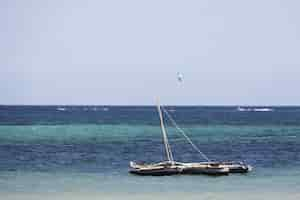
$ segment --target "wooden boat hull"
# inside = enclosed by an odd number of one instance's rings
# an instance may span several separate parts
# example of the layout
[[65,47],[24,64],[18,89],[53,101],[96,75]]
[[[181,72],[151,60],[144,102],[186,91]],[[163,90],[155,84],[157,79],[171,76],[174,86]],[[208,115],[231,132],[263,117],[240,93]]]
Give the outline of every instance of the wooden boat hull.
[[182,169],[178,168],[163,168],[161,169],[130,169],[129,172],[133,174],[147,176],[162,176],[173,175],[180,174],[182,171]]
[[217,166],[223,168],[227,168],[229,169],[229,173],[247,173],[251,171],[252,170],[252,166],[246,164],[242,162],[201,162],[199,163],[195,163],[191,164],[196,166],[199,165],[203,165],[205,166],[206,165]]
[[185,166],[183,169],[182,174],[200,174],[211,175],[215,176],[228,175],[229,173],[229,169],[227,168],[221,167],[217,167],[207,166],[200,165],[196,166]]
[[181,173],[183,169],[182,170],[181,166],[175,166],[174,163],[167,161],[162,162],[153,164],[138,164],[132,161],[130,163],[130,168],[129,172],[133,174],[139,175],[150,176],[157,176],[174,175],[179,174]]
[[223,175],[227,175],[230,173],[246,173],[252,170],[251,166],[241,162],[211,162],[189,163],[185,163],[175,162],[171,163],[167,161],[168,162],[164,162],[153,164],[137,164],[134,162],[130,162],[131,169],[129,171],[130,173],[140,175],[162,176],[166,175],[183,174],[201,174],[219,176]]

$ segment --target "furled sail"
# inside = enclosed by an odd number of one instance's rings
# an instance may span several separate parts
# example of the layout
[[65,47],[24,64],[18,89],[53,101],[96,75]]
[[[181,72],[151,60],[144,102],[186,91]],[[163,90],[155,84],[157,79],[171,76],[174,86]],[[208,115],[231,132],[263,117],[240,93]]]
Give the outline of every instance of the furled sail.
[[162,129],[163,136],[163,140],[165,147],[165,149],[168,161],[173,162],[174,162],[173,156],[172,153],[171,148],[168,141],[167,135],[164,124],[163,117],[163,116],[160,105],[159,106],[159,101],[157,101],[157,107],[160,119],[161,131]]

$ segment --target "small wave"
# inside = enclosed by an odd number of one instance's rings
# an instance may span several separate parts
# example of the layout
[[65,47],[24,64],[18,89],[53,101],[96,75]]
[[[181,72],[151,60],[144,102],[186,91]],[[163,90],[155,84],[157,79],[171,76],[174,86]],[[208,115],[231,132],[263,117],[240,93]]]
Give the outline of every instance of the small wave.
[[270,108],[269,108],[254,108],[253,111],[258,112],[270,112],[274,110]]
[[107,107],[100,108],[98,107],[85,107],[84,106],[83,111],[96,111],[94,112],[99,111],[109,111],[109,108]]
[[103,107],[102,110],[105,111],[109,111],[109,108],[105,107]]
[[274,138],[274,136],[249,136],[247,137],[243,137],[244,139],[253,140],[268,140]]
[[297,136],[295,135],[292,135],[288,136],[285,137],[289,138],[297,138]]
[[251,110],[253,109],[249,108],[238,107],[237,110],[241,112],[249,111],[253,111]]
[[237,110],[241,112],[245,111],[250,112],[271,112],[275,110],[271,108],[248,108],[238,107]]

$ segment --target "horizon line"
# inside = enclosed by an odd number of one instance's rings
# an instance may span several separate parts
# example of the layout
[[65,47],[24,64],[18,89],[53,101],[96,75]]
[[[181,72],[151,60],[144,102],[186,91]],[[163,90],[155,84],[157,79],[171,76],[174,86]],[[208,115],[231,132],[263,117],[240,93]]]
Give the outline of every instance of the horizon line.
[[[163,104],[161,105],[168,106],[174,106],[181,107],[179,106],[186,107],[233,107],[300,107],[300,103],[299,105],[285,104],[260,104],[222,104],[184,104]],[[154,107],[157,105],[151,104],[135,104],[137,105],[131,104],[0,104],[0,106],[101,106],[120,107],[133,107],[131,106],[138,107]]]

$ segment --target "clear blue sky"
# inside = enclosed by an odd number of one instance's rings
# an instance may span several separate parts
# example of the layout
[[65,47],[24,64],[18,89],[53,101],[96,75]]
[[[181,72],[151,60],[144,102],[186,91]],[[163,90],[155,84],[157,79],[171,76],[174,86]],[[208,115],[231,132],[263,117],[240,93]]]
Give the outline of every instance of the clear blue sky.
[[[0,8],[0,104],[107,104],[132,105],[154,104],[156,95],[160,97],[163,104],[189,105],[300,105],[300,95],[299,91],[300,81],[300,1],[278,0],[254,0],[250,1],[232,0],[181,0],[154,0],[148,1],[134,0],[111,0],[107,1],[93,0],[26,0],[1,0]],[[179,84],[176,80],[176,73],[179,71],[184,74],[184,84]]]

